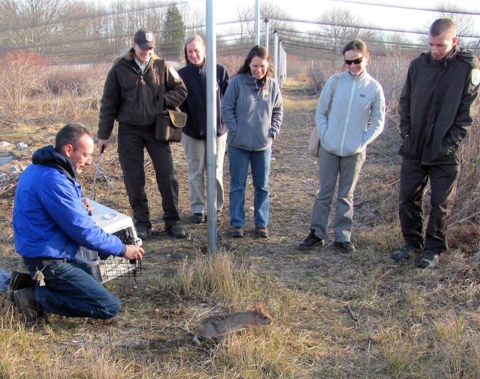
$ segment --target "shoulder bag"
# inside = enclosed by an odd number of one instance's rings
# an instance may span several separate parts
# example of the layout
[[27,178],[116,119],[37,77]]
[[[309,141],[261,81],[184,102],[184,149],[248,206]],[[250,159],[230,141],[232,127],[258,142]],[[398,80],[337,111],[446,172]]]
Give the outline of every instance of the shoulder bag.
[[164,109],[164,70],[165,64],[164,60],[160,60],[159,69],[160,83],[158,101],[158,109],[155,130],[155,138],[160,141],[169,142],[180,142],[182,137],[182,129],[185,125],[187,120],[187,114],[183,112],[177,107],[174,109]]

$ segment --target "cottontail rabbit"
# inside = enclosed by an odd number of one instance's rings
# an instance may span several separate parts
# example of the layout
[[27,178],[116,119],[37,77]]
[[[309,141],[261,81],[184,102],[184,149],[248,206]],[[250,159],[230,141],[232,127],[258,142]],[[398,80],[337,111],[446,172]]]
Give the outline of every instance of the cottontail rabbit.
[[266,312],[263,302],[255,302],[255,310],[251,310],[224,315],[212,316],[208,317],[202,321],[200,325],[197,329],[192,339],[197,345],[201,345],[200,338],[208,340],[228,334],[247,329],[252,327],[268,325],[273,323],[274,321],[273,317]]

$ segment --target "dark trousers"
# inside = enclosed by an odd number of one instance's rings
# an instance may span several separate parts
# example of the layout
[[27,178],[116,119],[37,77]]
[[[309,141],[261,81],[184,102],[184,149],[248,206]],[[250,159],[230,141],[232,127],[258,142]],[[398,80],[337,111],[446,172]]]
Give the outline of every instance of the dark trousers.
[[[439,165],[423,166],[419,161],[402,158],[400,178],[399,215],[403,237],[406,243],[412,246],[441,253],[447,251],[446,224],[448,215],[450,214],[455,196],[459,165]],[[430,180],[431,198],[431,210],[427,225],[425,238],[423,234],[423,196],[429,179]]]
[[157,185],[162,198],[163,217],[166,227],[179,224],[180,220],[178,205],[178,182],[175,177],[174,173],[172,153],[169,143],[156,140],[154,126],[148,127],[139,127],[121,123],[119,127],[118,138],[118,150],[119,158],[124,177],[124,182],[136,225],[141,226],[151,227],[150,213],[145,188],[144,151],[146,149],[151,159],[155,173]]

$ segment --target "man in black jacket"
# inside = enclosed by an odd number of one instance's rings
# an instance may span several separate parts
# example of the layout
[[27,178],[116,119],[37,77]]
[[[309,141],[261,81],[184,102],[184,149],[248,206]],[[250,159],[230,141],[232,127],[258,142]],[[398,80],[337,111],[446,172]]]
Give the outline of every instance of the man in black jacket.
[[[147,196],[145,190],[144,149],[150,155],[155,172],[157,185],[162,197],[163,217],[166,231],[175,238],[185,238],[186,232],[180,224],[180,215],[178,207],[178,183],[174,173],[172,152],[168,142],[155,140],[155,126],[158,108],[159,90],[164,92],[164,108],[175,108],[183,102],[187,95],[187,90],[177,72],[165,62],[164,71],[159,73],[159,57],[154,53],[155,43],[155,36],[152,30],[142,28],[136,32],[132,47],[130,47],[118,57],[107,75],[100,109],[98,133],[98,145],[100,153],[106,148],[116,119],[119,123],[118,138],[118,151],[128,197],[133,213],[137,235],[144,240],[152,234],[152,226]],[[164,78],[162,82],[160,75]]]
[[[439,255],[447,251],[446,220],[451,210],[455,196],[459,167],[458,153],[460,145],[477,114],[479,106],[479,97],[480,67],[478,59],[469,51],[458,47],[455,26],[450,19],[443,18],[435,21],[430,27],[428,36],[429,52],[422,54],[411,62],[400,101],[400,131],[403,141],[399,153],[402,157],[400,179],[399,214],[402,232],[405,242],[403,247],[392,253],[392,258],[398,261],[407,260],[413,253],[424,252],[418,264],[423,268],[436,268],[439,263]],[[431,210],[427,225],[425,236],[423,230],[423,213],[422,200],[428,180],[430,180],[431,196]]]

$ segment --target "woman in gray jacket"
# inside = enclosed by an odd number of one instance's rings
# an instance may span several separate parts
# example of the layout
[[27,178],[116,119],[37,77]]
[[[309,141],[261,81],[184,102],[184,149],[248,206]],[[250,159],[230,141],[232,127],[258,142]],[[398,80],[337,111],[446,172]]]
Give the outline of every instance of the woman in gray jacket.
[[254,213],[255,235],[264,238],[268,238],[269,194],[268,181],[270,169],[272,140],[278,135],[283,117],[283,102],[279,86],[273,77],[273,70],[268,52],[264,47],[257,45],[250,50],[243,65],[229,83],[222,105],[222,115],[228,130],[227,139],[230,175],[230,186],[229,201],[230,223],[232,227],[232,237],[243,237],[245,220],[245,196],[248,168],[250,163],[254,190]]
[[356,39],[346,44],[343,50],[344,60],[347,70],[329,78],[320,96],[316,112],[316,125],[320,140],[319,163],[319,191],[313,207],[310,226],[310,234],[299,245],[299,250],[308,250],[323,245],[327,235],[328,222],[332,201],[338,177],[338,190],[337,205],[333,228],[336,247],[345,252],[352,252],[356,249],[350,241],[353,221],[353,194],[366,153],[366,146],[370,143],[383,131],[385,116],[385,101],[382,86],[367,73],[366,66],[370,55],[363,40]]

